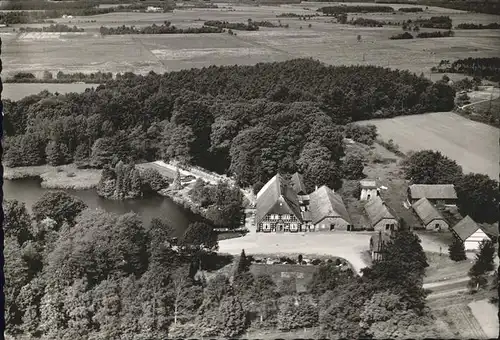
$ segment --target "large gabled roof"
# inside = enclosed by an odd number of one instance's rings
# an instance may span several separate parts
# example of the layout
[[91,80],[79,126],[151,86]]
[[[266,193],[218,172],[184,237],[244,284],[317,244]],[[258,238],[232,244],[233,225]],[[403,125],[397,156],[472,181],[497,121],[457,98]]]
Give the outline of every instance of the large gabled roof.
[[468,216],[466,216],[460,221],[452,228],[453,230],[462,241],[464,241],[476,232],[480,227],[473,219]]
[[292,175],[290,182],[290,184],[292,188],[297,194],[302,195],[306,195],[307,191],[303,181],[303,176],[297,172]]
[[409,186],[410,195],[412,199],[418,199],[422,198],[433,199],[457,199],[457,195],[453,184],[414,184]]
[[274,214],[293,214],[300,220],[302,220],[300,208],[296,193],[289,187],[284,179],[278,174],[271,179],[266,184],[258,193],[256,205],[256,223],[260,223],[265,216],[272,211]]
[[326,186],[322,186],[309,195],[310,197],[310,208],[312,219],[313,224],[315,224],[327,217],[339,217],[343,219],[351,225],[350,217],[342,199],[340,195],[337,194],[332,190]]
[[411,206],[424,225],[426,225],[436,219],[445,220],[435,207],[431,204],[427,198],[421,198]]
[[372,226],[376,225],[379,222],[384,219],[395,219],[395,217],[389,210],[385,203],[380,196],[377,196],[369,200],[368,200],[364,207],[366,214],[369,219]]

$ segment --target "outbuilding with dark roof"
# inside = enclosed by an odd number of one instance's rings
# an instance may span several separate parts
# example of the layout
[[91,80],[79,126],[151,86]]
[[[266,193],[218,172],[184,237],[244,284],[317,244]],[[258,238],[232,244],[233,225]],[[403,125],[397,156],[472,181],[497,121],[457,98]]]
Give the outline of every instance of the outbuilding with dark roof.
[[451,229],[454,235],[464,242],[464,246],[467,251],[473,251],[479,249],[479,244],[484,240],[490,240],[490,237],[486,233],[487,229],[478,224],[470,217],[466,216],[460,221]]
[[414,211],[420,220],[424,229],[437,231],[442,230],[447,230],[449,227],[448,223],[442,216],[439,212],[428,199],[424,197],[419,200],[412,205]]
[[332,190],[326,186],[322,186],[309,195],[310,197],[310,210],[312,219],[312,223],[315,227],[316,230],[351,230],[352,225],[350,217],[348,212],[340,195],[337,194]]
[[426,198],[430,202],[434,204],[456,205],[457,200],[457,196],[455,188],[453,184],[411,184],[408,189],[408,199],[411,205],[415,203],[422,198]]
[[379,231],[390,232],[397,229],[398,222],[395,216],[380,196],[376,196],[368,201],[367,202],[364,207],[369,224],[371,229]]

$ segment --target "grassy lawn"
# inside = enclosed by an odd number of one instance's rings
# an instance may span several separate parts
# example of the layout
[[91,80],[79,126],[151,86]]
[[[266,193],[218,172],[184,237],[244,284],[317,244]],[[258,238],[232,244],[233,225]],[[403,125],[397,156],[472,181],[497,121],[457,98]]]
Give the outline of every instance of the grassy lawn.
[[426,275],[424,278],[424,283],[433,282],[456,279],[459,278],[466,277],[469,270],[472,266],[472,260],[467,260],[459,262],[452,261],[449,257],[446,248],[446,251],[441,256],[437,253],[433,253],[427,252],[426,254],[429,266],[426,270]]
[[42,179],[41,187],[51,189],[68,189],[79,190],[90,189],[96,187],[101,177],[101,170],[91,169],[79,169],[73,164],[69,164],[56,167],[48,165],[8,168],[4,168],[4,179],[13,180],[26,178],[39,177]]

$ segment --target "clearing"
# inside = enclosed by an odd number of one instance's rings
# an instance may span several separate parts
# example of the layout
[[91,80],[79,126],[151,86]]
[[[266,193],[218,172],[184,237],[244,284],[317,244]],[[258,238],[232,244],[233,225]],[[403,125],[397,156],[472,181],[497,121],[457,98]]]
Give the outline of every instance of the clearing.
[[482,300],[469,303],[469,307],[477,320],[486,334],[488,338],[497,338],[499,333],[498,307],[492,304],[487,300]]
[[500,151],[498,147],[499,129],[482,123],[472,121],[452,112],[442,112],[398,117],[389,119],[380,119],[360,122],[360,124],[372,124],[376,126],[379,134],[384,140],[392,139],[400,148],[401,152],[417,151],[427,149],[437,150],[454,160],[463,167],[464,172],[470,172],[487,174],[492,178],[497,178],[499,173],[499,159]]

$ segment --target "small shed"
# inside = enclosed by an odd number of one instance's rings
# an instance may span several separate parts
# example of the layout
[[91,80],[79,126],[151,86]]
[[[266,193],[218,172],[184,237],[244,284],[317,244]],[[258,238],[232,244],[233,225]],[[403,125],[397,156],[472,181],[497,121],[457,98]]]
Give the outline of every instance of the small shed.
[[360,199],[361,201],[368,200],[379,195],[377,186],[375,180],[369,180],[365,179],[360,181],[360,191],[361,189],[360,195]]
[[428,199],[424,197],[411,206],[422,223],[423,228],[430,230],[438,231],[443,230],[448,230],[449,228],[448,222],[444,219],[437,209],[432,205]]
[[390,210],[386,204],[381,198],[380,196],[376,196],[375,198],[371,199],[365,204],[364,208],[370,224],[371,229],[378,231],[383,231],[389,233],[397,229],[398,222],[394,214]]
[[482,227],[475,222],[471,217],[467,216],[460,221],[451,229],[453,233],[457,237],[464,242],[464,246],[466,251],[472,251],[479,250],[479,244],[484,240],[489,240],[490,238],[485,232]]

